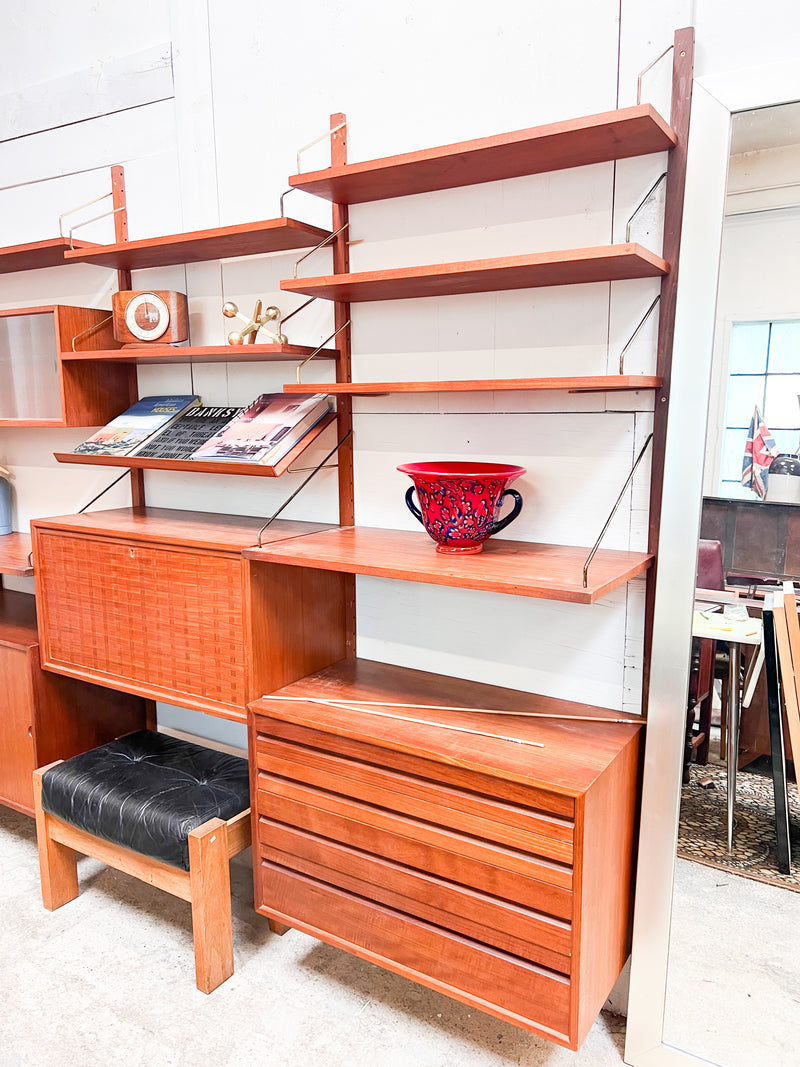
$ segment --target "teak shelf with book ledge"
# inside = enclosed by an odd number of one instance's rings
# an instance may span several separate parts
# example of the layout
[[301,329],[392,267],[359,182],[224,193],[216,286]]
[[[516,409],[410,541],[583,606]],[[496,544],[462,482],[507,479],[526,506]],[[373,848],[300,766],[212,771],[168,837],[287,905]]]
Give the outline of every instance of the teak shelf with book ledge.
[[[59,357],[64,361],[87,361],[138,364],[170,364],[184,362],[202,363],[207,362],[244,362],[293,361],[306,359],[316,352],[314,347],[289,344],[258,344],[199,346],[174,346],[167,344],[143,344],[116,349],[89,351],[63,351]],[[339,350],[324,348],[317,352],[314,359],[339,359]]]
[[280,284],[280,290],[345,302],[371,301],[465,294],[549,286],[661,277],[669,273],[669,264],[659,256],[637,244],[627,244],[571,249],[497,258],[284,280]]
[[[64,254],[70,247],[70,240],[64,236],[46,240],[2,247],[0,251],[0,273],[11,273],[60,265],[64,264]],[[84,251],[98,247],[97,243],[75,240],[72,243],[76,250]]]
[[4,574],[16,577],[29,577],[33,575],[33,569],[28,560],[31,549],[31,539],[29,535],[18,532],[13,532],[5,535],[0,535],[0,575]]
[[75,249],[64,254],[64,262],[86,262],[126,270],[130,270],[203,261],[256,255],[315,246],[330,236],[330,231],[289,218],[279,218],[240,225],[220,227],[164,236]]
[[179,460],[154,457],[96,455],[81,453],[54,453],[54,457],[58,462],[135,469],[179,471],[201,474],[223,474],[241,476],[279,477],[287,472],[289,468],[324,431],[336,421],[336,414],[332,412],[322,418],[283,458],[273,465],[251,462],[222,461],[216,462],[185,459]]
[[289,177],[289,185],[340,204],[355,204],[558,170],[668,150],[674,147],[677,137],[665,120],[648,103],[628,108],[404,154],[329,168]]
[[384,382],[327,382],[305,385],[290,383],[283,386],[284,393],[312,394],[322,392],[332,395],[373,396],[401,393],[532,391],[564,390],[570,392],[632,391],[646,389],[659,389],[663,384],[663,378],[656,376],[614,375],[593,376],[511,379],[494,379]]
[[487,541],[481,554],[465,556],[437,553],[433,541],[424,533],[360,527],[340,527],[294,539],[289,543],[246,549],[243,554],[249,560],[345,573],[370,575],[423,583],[491,591],[559,601],[591,604],[648,569],[653,557],[649,553],[599,549],[589,567],[587,586],[583,587],[583,568],[589,548],[514,541],[497,538]]

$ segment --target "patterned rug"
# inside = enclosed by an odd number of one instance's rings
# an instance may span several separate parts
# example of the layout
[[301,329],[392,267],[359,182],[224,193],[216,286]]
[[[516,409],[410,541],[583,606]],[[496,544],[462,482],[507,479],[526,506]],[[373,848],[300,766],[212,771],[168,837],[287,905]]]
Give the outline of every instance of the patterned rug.
[[690,781],[682,789],[677,855],[681,857],[800,892],[800,801],[796,784],[791,780],[788,785],[792,863],[792,873],[784,876],[778,871],[775,861],[774,797],[771,777],[767,774],[747,769],[738,772],[734,815],[733,854],[729,856],[727,850],[727,791],[725,766],[698,766],[693,764],[690,768]]

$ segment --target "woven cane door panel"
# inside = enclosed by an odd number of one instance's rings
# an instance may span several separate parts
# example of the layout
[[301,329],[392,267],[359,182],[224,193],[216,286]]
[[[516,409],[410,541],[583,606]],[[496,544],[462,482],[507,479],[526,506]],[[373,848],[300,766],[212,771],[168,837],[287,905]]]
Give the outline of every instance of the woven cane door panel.
[[43,646],[46,665],[150,696],[244,720],[244,652],[242,622],[242,573],[239,555],[147,546],[132,542],[41,531],[38,551],[43,607]]

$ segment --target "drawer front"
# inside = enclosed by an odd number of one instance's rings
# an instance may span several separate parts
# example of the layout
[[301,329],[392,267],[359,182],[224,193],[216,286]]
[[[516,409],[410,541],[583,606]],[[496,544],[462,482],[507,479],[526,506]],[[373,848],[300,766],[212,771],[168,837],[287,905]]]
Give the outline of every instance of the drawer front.
[[257,866],[257,906],[261,912],[305,928],[309,933],[460,1000],[566,1043],[567,1039],[571,986],[568,978],[439,927],[262,860]]
[[570,923],[423,871],[404,866],[261,816],[259,820],[260,855],[265,861],[339,887],[363,898],[379,902],[403,913],[410,913],[435,925],[540,964],[565,975],[571,971],[571,927]]
[[277,738],[260,738],[256,747],[258,768],[270,774],[306,784],[431,822],[565,864],[571,864],[573,857],[573,821],[449,786],[362,762],[344,758],[304,746],[289,744]]
[[517,782],[452,764],[447,759],[447,752],[443,751],[440,758],[423,756],[395,750],[261,715],[255,715],[255,725],[259,737],[278,739],[366,764],[392,769],[414,778],[451,785],[465,792],[504,801],[523,807],[528,814],[535,812],[570,821],[574,821],[575,807],[574,799],[570,796],[523,782]]
[[245,697],[241,561],[238,555],[156,547],[128,541],[40,530],[37,539],[37,568],[40,592],[43,663],[51,668],[154,697],[243,718]]

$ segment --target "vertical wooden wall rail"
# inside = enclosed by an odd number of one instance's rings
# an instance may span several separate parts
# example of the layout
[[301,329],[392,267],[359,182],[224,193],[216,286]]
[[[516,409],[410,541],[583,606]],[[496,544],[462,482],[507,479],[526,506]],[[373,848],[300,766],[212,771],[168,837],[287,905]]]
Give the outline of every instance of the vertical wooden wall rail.
[[656,374],[663,378],[663,386],[655,392],[654,403],[653,446],[649,509],[648,550],[655,554],[655,560],[647,575],[644,639],[643,688],[643,714],[647,713],[654,604],[664,468],[664,460],[671,377],[671,370],[685,182],[693,78],[694,30],[689,27],[676,31],[674,40],[671,114],[670,123],[677,136],[677,143],[670,153],[667,171],[664,230],[662,256],[670,265],[670,272],[662,279],[657,348]]
[[[354,526],[354,488],[352,420],[352,397],[339,395],[337,399],[338,439],[342,440],[350,433],[348,439],[338,452],[339,510],[340,525]],[[334,325],[337,332],[337,346],[340,354],[336,366],[336,382],[348,382],[352,381],[351,362],[351,326],[344,326],[350,318],[350,306],[348,302],[334,300]],[[335,239],[333,246],[333,270],[335,274],[349,273],[349,217],[349,205],[333,203],[332,208],[332,228],[334,232],[345,226]],[[347,161],[347,135],[346,116],[340,112],[330,116],[330,128],[335,131],[331,138],[331,167],[345,165]],[[345,577],[348,586],[346,596],[346,644],[348,659],[356,656],[355,637],[356,626],[355,575]]]
[[[121,165],[113,165],[111,169],[112,197],[115,238],[115,242],[120,243],[128,241],[128,224],[124,169]],[[144,471],[140,469],[130,469],[131,501],[134,507],[145,505],[144,480]],[[131,270],[126,268],[117,270],[118,291],[132,289]],[[132,377],[130,405],[138,399],[137,374],[135,364],[132,368]]]

